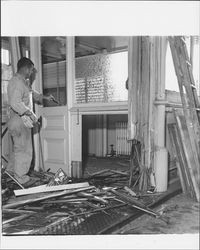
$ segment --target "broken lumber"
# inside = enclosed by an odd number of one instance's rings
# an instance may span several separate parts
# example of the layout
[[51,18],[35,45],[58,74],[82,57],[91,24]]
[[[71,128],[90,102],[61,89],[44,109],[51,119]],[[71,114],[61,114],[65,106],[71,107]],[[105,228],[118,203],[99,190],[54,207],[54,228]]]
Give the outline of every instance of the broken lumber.
[[87,182],[82,182],[84,183],[65,184],[66,185],[51,186],[43,185],[35,187],[25,189],[21,190],[14,190],[14,192],[15,196],[19,196],[31,194],[47,192],[51,192],[64,190],[75,189],[79,188],[88,187],[89,185],[89,183]]
[[138,195],[132,190],[126,186],[123,188],[131,195],[135,197]]
[[25,214],[25,213],[28,214],[34,214],[37,212],[28,210],[13,209],[4,209],[3,208],[2,213],[17,213],[22,214],[20,213]]
[[72,194],[82,191],[90,190],[96,188],[93,186],[88,186],[90,187],[79,188],[81,189],[69,190],[65,190],[61,192],[49,195],[43,196],[43,197],[28,199],[29,200],[24,200],[13,203],[7,204],[3,206],[3,209],[7,209],[17,207],[24,206],[24,205],[36,202],[39,202],[44,200],[53,198],[61,196],[66,196],[64,195]]
[[122,175],[127,176],[128,176],[128,173],[119,171],[117,170],[110,170],[110,172],[111,172]]
[[120,199],[126,203],[134,208],[135,208],[148,214],[155,216],[156,218],[160,217],[160,214],[148,208],[142,204],[141,204],[138,202],[137,202],[129,197],[117,191],[113,190],[111,190],[111,192],[118,196]]
[[3,221],[2,224],[4,225],[12,222],[21,220],[31,216],[31,214],[24,214],[19,216]]
[[50,201],[46,200],[48,201],[43,201],[44,204],[53,204],[64,203],[79,202],[83,202],[84,200],[84,202],[88,200],[87,198],[73,198],[73,199],[55,200]]

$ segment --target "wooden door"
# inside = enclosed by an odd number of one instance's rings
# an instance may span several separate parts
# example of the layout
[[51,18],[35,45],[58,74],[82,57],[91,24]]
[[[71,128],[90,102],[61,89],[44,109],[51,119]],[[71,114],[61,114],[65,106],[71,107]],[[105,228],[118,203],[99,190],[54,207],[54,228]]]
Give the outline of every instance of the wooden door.
[[56,172],[60,167],[69,175],[69,165],[68,167],[69,159],[69,151],[68,149],[69,145],[68,140],[69,142],[68,131],[68,111],[66,106],[60,106],[58,107],[44,107],[41,109],[42,117],[43,121],[42,122],[41,136],[42,140],[42,149],[43,157],[44,165],[45,170],[50,169],[51,172]]

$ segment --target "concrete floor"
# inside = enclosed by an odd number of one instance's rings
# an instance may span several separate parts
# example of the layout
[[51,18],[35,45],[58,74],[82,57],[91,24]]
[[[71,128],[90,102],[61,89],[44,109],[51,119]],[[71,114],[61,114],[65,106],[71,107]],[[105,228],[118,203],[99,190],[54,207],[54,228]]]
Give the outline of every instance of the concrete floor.
[[[169,218],[169,225],[158,219],[156,219],[148,215],[144,215],[133,221],[119,230],[113,233],[116,234],[172,234],[199,233],[199,203],[184,195],[183,193],[172,198],[155,209],[157,210],[164,209],[164,215]],[[100,158],[90,157],[85,162],[85,167],[84,176],[107,168],[115,170],[125,171],[129,171],[129,162],[128,158],[119,158],[115,157],[113,158]]]
[[155,218],[148,215],[144,215],[135,220],[131,222],[127,225],[116,231],[112,234],[188,234],[199,233],[199,203],[194,201],[187,197],[183,194],[179,194],[161,205],[155,209],[157,210],[164,209],[164,213],[169,219],[169,224],[167,224],[161,220]]

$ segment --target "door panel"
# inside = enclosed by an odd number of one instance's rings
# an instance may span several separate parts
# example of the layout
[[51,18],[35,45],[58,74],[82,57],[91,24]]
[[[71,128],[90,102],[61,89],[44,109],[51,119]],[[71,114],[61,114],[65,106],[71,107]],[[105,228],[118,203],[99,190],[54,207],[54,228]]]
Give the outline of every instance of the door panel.
[[66,105],[62,107],[58,107],[50,107],[42,108],[43,125],[42,126],[41,135],[43,147],[43,155],[45,171],[50,168],[50,172],[56,172],[60,167],[69,175],[69,168],[68,164],[69,160],[68,149],[68,122],[68,114]]

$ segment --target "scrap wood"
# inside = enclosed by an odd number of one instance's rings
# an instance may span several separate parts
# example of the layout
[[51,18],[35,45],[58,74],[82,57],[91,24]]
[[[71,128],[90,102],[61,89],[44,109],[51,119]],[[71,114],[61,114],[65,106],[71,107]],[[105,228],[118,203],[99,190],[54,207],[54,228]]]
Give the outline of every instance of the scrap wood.
[[[76,217],[86,215],[95,213],[99,212],[103,212],[105,210],[113,209],[125,206],[127,206],[127,204],[120,204],[116,205],[107,207],[99,208],[94,210],[78,213],[74,213],[76,214],[70,215],[68,213],[68,215],[67,219],[74,217]],[[61,215],[57,214],[56,216],[58,217],[62,216],[67,215],[67,213],[62,213]]]
[[8,175],[20,188],[24,189],[24,187],[18,182],[16,178],[11,175],[8,171],[4,170],[4,173]]
[[123,172],[116,170],[110,170],[111,172],[122,175],[127,176],[128,176],[128,173]]
[[60,200],[53,200],[47,201],[49,200],[46,201],[41,202],[44,204],[53,204],[64,203],[77,202],[81,202],[89,200],[86,198],[75,198],[73,199],[68,199],[62,200],[64,199]]
[[[90,207],[97,209],[99,208],[99,206],[87,201],[83,202]],[[102,210],[102,212],[108,215],[109,215],[106,211]]]
[[128,196],[121,193],[117,191],[113,190],[110,192],[112,192],[119,197],[120,197],[121,200],[125,202],[129,205],[137,209],[154,216],[157,218],[160,217],[160,214],[155,212],[147,207],[143,204],[138,202],[137,200],[137,202]]
[[44,207],[43,206],[35,207],[27,205],[27,206],[24,207],[25,210],[23,211],[28,211],[26,209],[34,210],[39,211],[44,210]]
[[81,189],[69,190],[65,190],[61,192],[58,192],[54,194],[48,195],[42,197],[29,199],[28,200],[24,200],[13,203],[7,204],[3,206],[3,209],[18,207],[23,206],[27,204],[33,203],[35,202],[39,202],[44,200],[53,198],[66,195],[69,194],[73,194],[78,192],[87,190],[91,190],[95,188],[94,186],[88,186],[90,187],[79,188]]
[[132,190],[126,186],[124,188],[127,192],[133,196],[137,196],[137,194]]
[[105,169],[91,174],[90,173],[90,177],[95,177],[93,176],[98,175],[109,171],[109,169]]
[[2,214],[7,213],[24,213],[22,214],[27,213],[28,215],[28,213],[32,214],[36,213],[36,212],[28,210],[13,209],[3,209],[2,212]]
[[100,197],[96,196],[93,195],[85,192],[78,192],[77,195],[83,197],[90,199],[88,200],[93,200],[104,204],[108,204],[108,201]]
[[29,188],[22,190],[14,190],[15,197],[16,196],[25,195],[38,193],[49,192],[59,191],[64,190],[75,189],[79,188],[88,187],[89,185],[89,183],[87,182],[82,182],[84,183],[65,184],[66,185],[51,186],[43,185],[35,187]]
[[2,222],[3,225],[7,224],[11,222],[18,221],[26,218],[32,215],[30,214],[26,214],[22,215],[9,219]]

